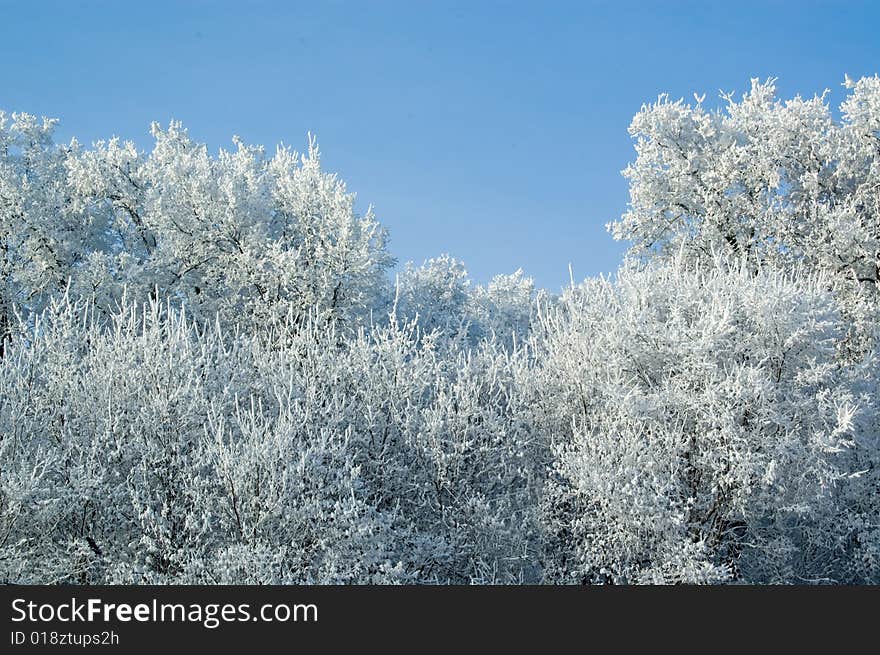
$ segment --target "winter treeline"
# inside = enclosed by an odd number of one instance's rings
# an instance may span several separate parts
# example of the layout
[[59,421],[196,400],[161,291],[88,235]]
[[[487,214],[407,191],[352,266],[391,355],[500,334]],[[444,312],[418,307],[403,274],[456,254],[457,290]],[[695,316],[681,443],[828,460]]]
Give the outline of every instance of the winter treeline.
[[558,296],[539,291],[521,271],[473,286],[462,263],[444,255],[391,277],[386,233],[370,211],[360,216],[342,181],[323,170],[314,140],[303,157],[283,147],[270,155],[235,138],[235,149],[212,155],[179,125],[153,126],[154,147],[148,154],[115,139],[88,147],[53,142],[54,121],[0,112],[0,581],[18,583],[880,583],[880,273],[880,77],[853,81],[837,120],[823,97],[778,101],[772,82],[755,82],[742,98],[726,97],[718,110],[663,98],[639,111],[631,127],[638,155],[626,172],[632,194],[628,212],[609,229],[633,245],[616,276],[575,283]]

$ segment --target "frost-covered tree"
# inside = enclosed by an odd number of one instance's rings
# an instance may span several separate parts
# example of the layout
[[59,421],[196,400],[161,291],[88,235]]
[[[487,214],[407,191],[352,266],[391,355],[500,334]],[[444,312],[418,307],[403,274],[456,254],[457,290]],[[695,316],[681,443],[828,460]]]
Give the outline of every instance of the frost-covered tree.
[[776,99],[774,80],[752,80],[752,88],[738,102],[731,93],[723,96],[724,108],[710,111],[699,97],[693,106],[661,95],[656,103],[643,106],[629,128],[636,141],[637,159],[623,172],[630,182],[631,206],[621,219],[609,226],[614,237],[632,241],[632,254],[668,257],[680,252],[695,264],[711,266],[717,252],[758,265],[765,262],[789,270],[803,265],[829,273],[857,330],[855,349],[863,352],[865,340],[873,339],[877,320],[880,275],[880,125],[880,77],[845,81],[850,93],[840,107],[841,119],[836,121],[823,95],[807,99],[799,97],[784,102]]
[[64,147],[55,147],[52,137],[57,121],[19,113],[7,114],[0,110],[0,355],[5,341],[15,322],[15,306],[42,308],[52,295],[64,291],[70,278],[94,250],[103,248],[106,241],[100,216],[81,211],[67,180],[66,166],[79,155],[81,148],[75,141]]
[[448,339],[467,338],[474,344],[485,338],[509,345],[516,339],[523,340],[529,331],[535,307],[536,293],[533,280],[519,270],[509,275],[497,275],[486,285],[472,285],[464,264],[448,255],[442,255],[416,267],[410,262],[397,278],[392,313],[406,320],[414,320],[424,332],[438,331]]
[[504,343],[511,343],[524,340],[529,334],[536,306],[537,295],[533,279],[524,276],[524,272],[520,269],[509,275],[496,275],[486,286],[476,286],[471,295],[471,312],[475,326],[482,337],[495,337]]
[[636,139],[637,160],[623,172],[630,182],[631,206],[622,219],[610,226],[615,237],[633,241],[634,252],[675,253],[682,249],[690,258],[711,262],[716,252],[728,252],[754,262],[770,260],[791,267],[803,262],[866,285],[877,285],[878,279],[878,170],[880,134],[880,77],[846,82],[851,93],[841,106],[842,120],[835,121],[823,94],[810,99],[795,98],[785,102],[776,99],[774,81],[752,80],[752,88],[739,102],[731,94],[723,96],[726,106],[721,110],[708,110],[700,98],[693,106],[664,96],[652,105],[645,105],[633,121],[629,131]]
[[397,278],[393,311],[405,319],[415,320],[423,331],[439,330],[449,335],[467,331],[469,293],[471,282],[464,264],[449,255],[445,254],[426,261],[418,267],[409,261]]
[[808,99],[796,98],[783,102],[776,98],[773,80],[753,80],[751,90],[738,101],[730,93],[723,96],[726,105],[721,110],[709,111],[699,97],[693,106],[662,96],[655,104],[644,106],[634,119],[629,132],[636,138],[637,159],[624,173],[630,179],[630,210],[610,228],[615,237],[632,241],[631,255],[644,260],[677,258],[693,270],[709,271],[721,264],[785,271],[792,276],[822,274],[840,309],[845,337],[838,344],[834,359],[844,376],[865,391],[849,467],[858,480],[849,485],[850,495],[838,511],[851,517],[853,524],[852,551],[865,553],[859,564],[850,559],[850,567],[874,570],[865,577],[876,576],[880,503],[874,502],[880,490],[880,408],[877,401],[877,368],[880,316],[880,192],[880,77],[844,81],[849,92],[836,120],[823,95]]
[[386,234],[370,211],[361,216],[354,210],[354,197],[337,177],[322,171],[317,143],[312,139],[305,157],[283,147],[271,156],[234,138],[236,149],[212,156],[205,145],[193,141],[179,122],[172,122],[167,129],[152,125],[155,145],[149,154],[139,152],[132,143],[113,139],[84,148],[75,143],[56,147],[50,139],[54,122],[17,114],[8,128],[5,116],[0,120],[3,160],[2,181],[5,306],[17,303],[29,310],[42,306],[35,301],[48,290],[57,293],[70,281],[74,293],[92,298],[106,314],[116,306],[124,291],[142,301],[154,296],[186,305],[192,318],[253,325],[316,311],[331,319],[350,323],[366,316],[386,289],[385,271],[394,261],[386,252]]

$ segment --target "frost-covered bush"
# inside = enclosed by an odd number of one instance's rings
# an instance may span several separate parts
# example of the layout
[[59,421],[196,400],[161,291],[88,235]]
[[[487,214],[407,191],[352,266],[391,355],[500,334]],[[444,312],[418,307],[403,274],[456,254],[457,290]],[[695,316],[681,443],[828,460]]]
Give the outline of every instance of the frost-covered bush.
[[853,573],[846,568],[848,526],[837,505],[848,484],[855,418],[863,399],[835,362],[836,348],[844,327],[825,280],[804,275],[795,281],[777,273],[717,268],[694,274],[675,264],[641,270],[621,270],[616,280],[590,280],[568,291],[557,308],[543,315],[537,337],[538,383],[547,399],[535,410],[553,436],[556,459],[544,503],[547,528],[547,577],[564,582],[797,582],[845,579]]
[[413,325],[392,325],[340,340],[336,326],[318,315],[301,321],[296,329],[281,329],[252,336],[200,328],[168,303],[153,302],[142,308],[126,303],[108,324],[98,319],[92,303],[61,300],[38,317],[31,332],[10,342],[0,367],[0,577],[11,582],[262,583],[423,582],[514,581],[538,576],[530,553],[536,543],[534,478],[527,426],[515,425],[517,396],[508,353],[490,343],[449,361],[438,358],[431,338],[419,338]]

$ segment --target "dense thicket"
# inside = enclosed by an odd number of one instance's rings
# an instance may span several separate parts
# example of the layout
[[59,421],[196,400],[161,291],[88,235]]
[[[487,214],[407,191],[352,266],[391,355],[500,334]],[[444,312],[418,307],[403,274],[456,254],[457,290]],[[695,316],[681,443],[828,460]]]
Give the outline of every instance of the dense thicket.
[[779,102],[769,81],[714,110],[661,98],[633,119],[637,158],[628,169],[630,209],[610,230],[633,246],[616,276],[575,283],[559,296],[537,291],[522,271],[473,286],[463,264],[445,255],[390,278],[386,234],[371,212],[359,216],[343,183],[323,170],[314,140],[303,157],[281,147],[272,156],[235,138],[235,149],[212,155],[177,123],[152,129],[156,144],[148,154],[116,139],[88,146],[53,143],[54,121],[0,114],[0,581],[19,583],[671,583],[880,583],[880,322],[880,77],[852,82],[838,121],[822,97]]

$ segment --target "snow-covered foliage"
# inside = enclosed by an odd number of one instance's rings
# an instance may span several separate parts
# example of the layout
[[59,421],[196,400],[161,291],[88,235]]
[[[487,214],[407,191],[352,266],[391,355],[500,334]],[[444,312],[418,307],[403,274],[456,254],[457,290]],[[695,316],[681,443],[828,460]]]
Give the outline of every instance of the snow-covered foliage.
[[880,317],[880,191],[880,76],[845,82],[851,92],[840,108],[842,121],[835,121],[824,94],[810,99],[797,98],[784,102],[776,99],[774,81],[752,80],[751,90],[738,101],[728,93],[724,110],[710,111],[699,97],[693,106],[661,96],[655,104],[643,106],[629,128],[636,141],[637,160],[623,172],[630,181],[631,205],[620,220],[609,225],[614,237],[632,241],[632,254],[668,257],[683,255],[696,266],[713,267],[717,253],[727,253],[754,266],[762,263],[790,271],[805,263],[811,269],[826,271],[838,290],[854,323],[854,349],[862,353]]
[[400,316],[416,321],[424,331],[440,330],[448,334],[454,334],[467,331],[469,290],[471,282],[464,264],[454,258],[444,254],[417,267],[411,262],[407,263],[405,270],[397,277],[394,312]]
[[426,332],[437,330],[449,337],[469,338],[474,344],[485,338],[494,338],[505,344],[511,345],[515,339],[522,340],[528,335],[537,297],[533,280],[525,276],[521,269],[509,275],[497,275],[486,285],[472,285],[463,263],[447,255],[442,255],[416,267],[410,262],[397,278],[392,314],[415,322]]
[[13,302],[29,310],[43,305],[47,293],[62,291],[70,279],[72,292],[92,299],[105,314],[115,309],[124,289],[132,299],[170,298],[197,320],[213,320],[218,315],[224,324],[243,324],[244,328],[318,311],[329,319],[352,323],[364,317],[386,293],[386,269],[394,262],[385,249],[386,234],[370,212],[360,217],[353,209],[354,198],[336,177],[321,170],[319,149],[313,138],[304,157],[281,146],[272,157],[234,138],[236,149],[211,156],[205,145],[192,141],[180,123],[173,121],[167,129],[153,124],[154,150],[141,154],[132,143],[113,139],[86,150],[74,142],[65,147],[53,147],[50,136],[55,123],[20,114],[0,115],[0,226],[4,253],[2,298],[7,322]]
[[177,122],[151,128],[155,143],[148,154],[116,138],[90,146],[53,144],[55,121],[0,112],[0,583],[880,583],[880,280],[880,77],[845,82],[850,92],[836,121],[823,97],[780,102],[771,82],[756,82],[741,101],[727,95],[720,111],[661,98],[634,117],[637,158],[627,170],[632,204],[610,231],[633,246],[615,277],[584,280],[556,296],[538,290],[522,270],[473,285],[463,263],[445,254],[390,277],[385,231],[370,211],[359,215],[343,182],[323,169],[314,139],[303,158],[282,146],[272,156],[235,138],[234,149],[213,155]]
[[840,567],[851,528],[839,513],[852,462],[854,419],[868,390],[847,380],[834,359],[843,328],[837,307],[823,280],[804,275],[797,283],[778,273],[751,274],[746,268],[690,273],[672,265],[640,271],[622,269],[616,282],[592,279],[566,293],[559,306],[542,317],[537,383],[548,400],[536,405],[548,432],[555,435],[556,462],[546,498],[549,575],[563,581],[612,582],[802,582],[813,578],[846,580],[853,572]]
[[516,423],[519,401],[508,354],[490,343],[451,359],[439,359],[431,338],[420,339],[412,323],[358,332],[341,344],[335,325],[316,315],[290,328],[250,336],[224,334],[218,326],[200,331],[183,313],[155,299],[142,309],[126,302],[107,324],[97,318],[93,303],[63,298],[39,317],[32,337],[13,339],[0,363],[0,457],[4,463],[0,477],[0,579],[22,582],[276,583],[516,581],[535,574],[529,552],[535,541],[533,488],[537,475],[528,429]]

